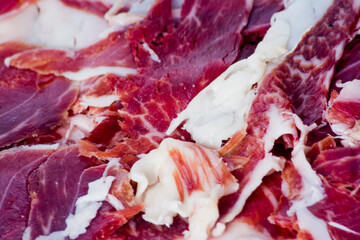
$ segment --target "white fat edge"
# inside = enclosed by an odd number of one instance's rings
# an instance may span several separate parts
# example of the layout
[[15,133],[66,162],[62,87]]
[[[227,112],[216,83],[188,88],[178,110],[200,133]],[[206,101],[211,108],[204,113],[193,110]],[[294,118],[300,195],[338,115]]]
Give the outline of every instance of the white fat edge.
[[[327,118],[331,128],[333,132],[337,134],[342,139],[341,142],[345,147],[351,147],[359,145],[360,139],[360,120],[356,120],[355,125],[352,127],[345,123],[331,123],[328,118],[325,112],[325,118]],[[360,95],[358,91],[360,88],[360,80],[356,79],[345,83],[341,83],[341,81],[336,82],[336,86],[342,88],[339,94],[334,101],[354,101],[355,99],[360,100]],[[331,109],[331,103],[329,107]]]
[[[55,231],[48,235],[42,235],[38,236],[35,240],[65,240],[65,236],[63,231]],[[25,240],[24,237],[23,240]],[[30,239],[29,237],[28,239]]]
[[71,80],[76,81],[83,81],[88,79],[92,77],[108,74],[112,73],[113,74],[121,76],[126,76],[130,74],[136,74],[136,69],[133,68],[121,67],[101,66],[99,67],[88,67],[84,68],[79,71],[75,72],[67,71],[69,72],[64,72],[59,75],[61,75]]
[[174,19],[180,19],[181,15],[181,11],[184,0],[173,0],[171,1],[172,5],[172,15]]
[[91,45],[97,42],[101,39],[100,35],[108,26],[105,20],[98,16],[84,11],[69,7],[57,0],[40,0],[28,6],[20,11],[5,18],[0,18],[0,43],[10,41],[23,41],[30,44],[34,44],[49,48],[54,47],[54,48],[77,49],[83,48]]
[[343,89],[340,90],[340,91],[339,95],[335,98],[337,99],[346,100],[353,100],[353,98],[355,98],[359,97],[359,93],[355,89],[360,87],[360,80],[356,79],[354,79],[354,80],[343,83],[339,79],[336,83],[336,86]]
[[266,154],[265,158],[260,161],[254,169],[247,184],[242,190],[235,204],[231,207],[231,211],[222,217],[220,222],[224,224],[232,221],[242,210],[244,206],[246,201],[250,196],[257,188],[257,187],[261,185],[263,177],[273,170],[277,171],[281,171],[284,163],[283,159],[273,156],[270,154]]
[[341,139],[341,142],[344,147],[351,147],[358,146],[360,141],[360,120],[356,120],[354,127],[349,127],[349,125],[345,123],[339,123],[331,124],[330,122],[330,126],[333,132],[340,136],[336,137]]
[[314,240],[332,240],[328,231],[326,223],[322,220],[314,216],[305,206],[301,205],[300,204],[297,208],[296,212],[297,220],[300,229],[304,229],[309,233],[311,234]]
[[116,210],[120,210],[125,209],[125,208],[121,201],[113,195],[112,194],[108,194],[107,197],[107,202],[109,202]]
[[[116,27],[121,28],[133,24],[137,23],[144,19],[153,5],[155,4],[155,0],[137,0],[133,1],[127,0],[119,0],[115,2],[105,15],[104,17],[112,28]],[[126,12],[118,13],[118,11],[125,7],[131,8]]]
[[327,224],[331,226],[339,229],[352,234],[360,236],[360,233],[350,229],[347,227],[338,223],[330,221],[331,222],[327,222],[329,223]]
[[[27,146],[27,145],[16,147],[16,149],[27,150],[46,150],[48,149],[53,150],[57,150],[59,148],[59,144],[57,143],[55,144],[41,144],[31,145]],[[13,147],[12,149],[14,149]]]
[[150,57],[153,61],[158,62],[160,63],[161,61],[158,56],[154,51],[154,50],[150,48],[148,44],[145,41],[142,45],[146,51],[148,51],[150,55]]
[[[303,124],[301,119],[295,114],[293,116],[295,120],[297,128],[301,131],[300,139],[295,145],[292,152],[292,156],[291,160],[294,166],[301,176],[302,178],[303,188],[301,194],[303,198],[302,202],[304,202],[306,206],[310,206],[316,203],[324,198],[324,191],[321,180],[314,170],[312,168],[310,164],[307,160],[305,154],[305,141],[307,134],[315,128],[316,128],[316,124],[310,125],[312,126],[307,126]],[[289,211],[291,212],[291,208]]]
[[[175,216],[179,214],[182,218],[189,218],[189,231],[184,232],[186,239],[206,239],[219,216],[218,207],[218,200],[223,196],[234,192],[239,188],[237,183],[227,187],[212,183],[211,175],[208,182],[201,182],[205,191],[198,191],[192,192],[189,196],[185,188],[184,195],[184,201],[182,202],[172,173],[176,170],[176,166],[169,154],[170,150],[175,148],[182,152],[180,153],[187,158],[197,156],[190,146],[194,143],[188,143],[169,138],[162,141],[159,147],[149,153],[142,156],[132,167],[130,173],[130,178],[137,183],[136,201],[145,203],[143,219],[157,225],[171,225]],[[206,152],[213,163],[218,161],[221,165],[221,158],[218,157],[217,153],[203,148]],[[200,167],[197,172],[201,177]],[[210,184],[211,186],[205,185]]]
[[354,0],[353,3],[353,7],[358,13],[360,6],[360,0]]
[[31,239],[30,235],[31,237],[30,233],[31,235],[31,227],[27,227],[24,232],[22,238],[22,240],[30,240]]
[[[301,191],[301,200],[291,200],[292,205],[286,213],[290,216],[296,214],[300,229],[305,230],[313,236],[315,240],[331,240],[326,223],[312,214],[307,208],[315,204],[324,198],[324,191],[321,180],[313,169],[312,169],[310,164],[307,160],[305,154],[305,141],[307,134],[315,128],[316,128],[316,123],[309,126],[303,124],[301,119],[295,114],[293,114],[294,119],[297,127],[301,133],[300,138],[293,148],[291,160],[299,174],[301,175],[303,187]],[[288,196],[289,192],[288,185],[283,182],[282,186],[283,195]]]
[[106,107],[110,106],[113,102],[118,101],[120,97],[117,95],[111,94],[113,95],[105,95],[96,97],[92,96],[84,96],[80,98],[80,105],[84,106],[99,107]]
[[245,222],[240,219],[235,219],[227,225],[226,230],[223,234],[217,235],[211,238],[208,239],[211,240],[240,240],[238,239],[245,240],[271,240],[273,239],[270,234],[266,231],[261,232],[256,229],[251,225]]
[[94,120],[94,119],[86,115],[82,114],[78,114],[76,115],[68,118],[67,123],[67,124],[57,130],[58,133],[63,136],[63,140],[66,142],[69,140],[75,141],[79,140],[83,138],[95,128],[99,123],[95,121]]
[[286,134],[295,134],[296,130],[294,127],[294,121],[291,113],[287,113],[282,110],[278,109],[275,106],[271,106],[268,112],[269,122],[265,136],[262,140],[265,144],[264,150],[265,154],[265,158],[259,161],[257,165],[253,171],[248,182],[241,192],[239,197],[234,206],[231,207],[231,209],[221,220],[222,223],[227,223],[233,220],[242,210],[244,206],[247,199],[258,186],[262,183],[262,179],[270,172],[274,170],[277,171],[282,171],[284,164],[284,159],[274,156],[270,152],[274,146],[275,140],[282,136]]
[[43,144],[29,145],[25,145],[14,147],[8,149],[2,150],[3,153],[12,151],[23,150],[57,150],[59,148],[59,144],[57,143],[55,144]]
[[257,82],[259,84],[266,74],[284,59],[287,54],[295,48],[302,38],[303,34],[307,32],[323,15],[332,2],[331,0],[296,0],[290,2],[285,10],[277,13],[272,17],[271,25],[264,38],[258,45],[254,53],[248,58],[235,63],[196,96],[188,105],[186,109],[182,112],[172,121],[166,134],[170,135],[178,126],[185,122],[183,128],[186,129],[197,143],[210,148],[219,149],[223,140],[228,139],[238,131],[246,127],[246,122],[252,101],[255,97],[256,91],[253,87]]
[[64,235],[69,237],[71,239],[75,239],[80,235],[86,232],[86,228],[88,227],[90,223],[95,217],[99,208],[101,207],[103,201],[105,201],[112,183],[116,177],[110,176],[104,177],[104,176],[99,179],[89,183],[89,188],[87,194],[77,199],[76,203],[76,207],[75,214],[70,214],[65,221],[67,225],[66,229],[64,231]]

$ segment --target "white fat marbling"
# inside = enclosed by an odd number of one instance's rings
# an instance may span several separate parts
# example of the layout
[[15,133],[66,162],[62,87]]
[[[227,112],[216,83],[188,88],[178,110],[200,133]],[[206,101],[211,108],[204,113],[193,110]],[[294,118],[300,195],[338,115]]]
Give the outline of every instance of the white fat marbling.
[[80,99],[80,105],[86,106],[97,107],[107,107],[111,105],[114,102],[118,100],[119,100],[119,96],[115,95],[104,95],[102,96],[97,97],[91,96],[85,96]]
[[62,75],[67,78],[74,81],[81,81],[89,79],[89,78],[107,74],[113,74],[121,76],[126,76],[130,74],[136,74],[136,69],[123,67],[122,67],[121,67],[99,66],[101,67],[90,67],[84,68],[79,71],[75,72],[65,72],[60,75]]
[[[223,196],[234,192],[238,189],[238,185],[233,177],[228,178],[221,184],[218,183],[217,176],[223,176],[223,169],[225,166],[216,152],[196,145],[192,143],[176,140],[168,138],[162,141],[159,147],[148,154],[142,156],[133,166],[130,172],[130,178],[138,184],[136,196],[136,200],[145,204],[143,218],[154,224],[171,226],[173,219],[178,213],[182,217],[189,218],[189,230],[184,233],[186,239],[192,239],[197,240],[206,239],[210,234],[219,216],[218,207],[218,200]],[[187,187],[186,181],[191,181],[191,179],[195,179],[201,185],[201,189],[190,191]],[[176,165],[176,161],[181,161],[182,168],[178,169]],[[187,176],[184,181],[184,174]],[[211,162],[211,166],[206,162]]]
[[256,94],[256,84],[260,84],[265,75],[283,59],[287,54],[293,50],[301,39],[304,33],[314,25],[322,16],[332,2],[331,0],[296,0],[288,3],[287,8],[273,16],[271,26],[264,38],[257,47],[253,55],[232,65],[222,74],[192,100],[184,111],[179,114],[177,118],[172,121],[167,133],[169,135],[180,125],[185,122],[184,127],[191,135],[196,142],[202,145],[212,148],[219,149],[223,140],[228,139],[238,131],[246,127],[246,120],[253,100]]
[[49,48],[79,49],[86,47],[99,41],[101,33],[105,31],[108,26],[105,20],[98,16],[65,5],[58,0],[40,0],[10,15],[0,17],[0,43],[11,41],[23,41],[30,44],[34,44]]

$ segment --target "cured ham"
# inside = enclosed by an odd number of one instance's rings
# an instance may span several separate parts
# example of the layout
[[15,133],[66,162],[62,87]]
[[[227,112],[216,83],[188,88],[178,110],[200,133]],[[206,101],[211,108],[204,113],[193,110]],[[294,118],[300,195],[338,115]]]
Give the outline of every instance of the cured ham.
[[360,86],[360,80],[353,80],[343,84],[339,94],[335,89],[331,94],[331,98],[329,103],[329,107],[326,113],[326,118],[330,125],[333,131],[344,139],[342,144],[349,145],[353,145],[360,140],[359,124],[360,116],[359,105],[360,107],[360,97],[357,90]]
[[21,70],[4,66],[4,59],[8,56],[32,48],[30,46],[19,43],[0,44],[0,58],[3,62],[0,69],[1,82],[0,89],[1,94],[0,101],[1,106],[0,113],[2,123],[0,129],[0,147],[4,147],[18,142],[27,138],[48,132],[61,124],[67,116],[67,112],[75,101],[78,92],[76,86],[66,79],[57,77],[40,75],[35,72],[27,70]]
[[0,230],[0,239],[21,239],[26,228],[29,215],[30,205],[31,199],[27,189],[27,179],[31,173],[43,163],[52,152],[54,150],[43,150],[9,150],[1,153],[0,161],[1,183],[1,189],[0,194],[1,198],[0,213],[1,211],[0,220],[1,225]]
[[[217,207],[218,199],[225,195],[231,194],[237,190],[238,186],[235,179],[221,160],[216,152],[203,148],[192,143],[186,143],[168,138],[161,143],[158,149],[152,151],[135,163],[131,170],[130,175],[131,179],[138,183],[136,197],[138,201],[145,202],[143,219],[158,225],[165,225],[170,226],[173,222],[173,217],[179,214],[180,216],[189,218],[189,231],[185,233],[185,239],[206,239],[211,235],[210,231],[214,226],[219,214]],[[148,169],[150,165],[153,169]]]
[[277,239],[358,239],[360,234],[358,220],[359,190],[358,88],[359,8],[360,0],[230,0],[226,1],[184,0],[104,0],[38,0],[0,3],[0,117],[2,124],[0,128],[0,239],[48,240],[83,239]]

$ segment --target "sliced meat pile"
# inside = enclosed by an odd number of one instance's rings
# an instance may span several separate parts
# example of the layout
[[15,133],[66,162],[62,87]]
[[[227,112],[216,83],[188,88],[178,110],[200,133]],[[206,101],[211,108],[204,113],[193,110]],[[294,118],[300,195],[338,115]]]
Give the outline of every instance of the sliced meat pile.
[[29,0],[0,3],[0,181],[0,240],[131,239],[298,239],[311,240],[360,239],[359,213],[360,205],[360,87],[359,70],[360,39],[358,35],[360,0],[212,0],[109,0],[103,1],[81,0]]

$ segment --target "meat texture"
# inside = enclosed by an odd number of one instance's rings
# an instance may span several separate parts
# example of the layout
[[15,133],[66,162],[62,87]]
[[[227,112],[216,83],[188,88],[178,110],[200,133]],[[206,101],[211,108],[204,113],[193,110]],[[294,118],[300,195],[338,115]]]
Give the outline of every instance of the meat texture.
[[35,72],[28,70],[21,70],[14,68],[5,66],[4,61],[6,57],[31,48],[32,47],[21,43],[9,43],[0,46],[0,57],[2,64],[0,68],[0,93],[0,102],[1,106],[0,110],[0,114],[2,122],[0,129],[0,147],[4,147],[18,142],[27,138],[45,133],[59,126],[67,116],[67,112],[76,99],[78,92],[76,86],[66,79],[47,75],[40,75]]

